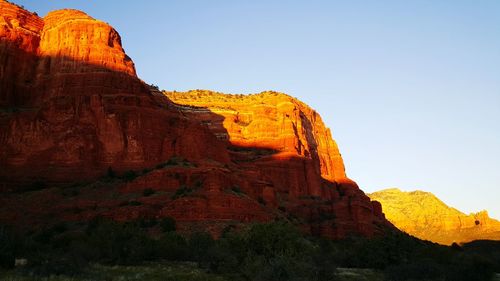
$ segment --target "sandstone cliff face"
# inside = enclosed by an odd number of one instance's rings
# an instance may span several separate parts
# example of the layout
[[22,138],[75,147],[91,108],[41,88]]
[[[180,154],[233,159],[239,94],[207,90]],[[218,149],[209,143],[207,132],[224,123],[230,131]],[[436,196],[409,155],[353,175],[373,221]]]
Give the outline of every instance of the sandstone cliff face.
[[[125,73],[131,76],[136,76],[134,65],[132,61],[125,53],[121,45],[121,37],[112,27],[102,21],[96,20],[81,11],[67,9],[55,11],[48,13],[44,18],[44,27],[41,36],[39,55],[51,61],[42,61],[40,65],[49,67],[42,72],[56,73],[95,72],[112,70],[112,71]],[[85,62],[84,66],[77,62]],[[54,57],[58,59],[53,60]]]
[[384,212],[389,220],[398,228],[418,238],[428,240],[442,244],[449,245],[455,242],[459,243],[482,239],[500,240],[500,222],[489,217],[486,211],[482,211],[478,213],[467,215],[453,208],[446,205],[431,193],[422,191],[404,192],[397,189],[386,189],[368,195],[374,200],[381,202]]
[[35,15],[14,5],[0,1],[0,9],[1,13],[0,18],[0,50],[0,85],[2,90],[0,93],[0,106],[4,107],[9,106],[17,105],[23,102],[30,97],[25,93],[30,84],[35,73],[35,69],[37,58],[37,54],[40,38],[40,31],[43,27],[43,20]]
[[[250,95],[230,95],[217,93],[209,91],[191,91],[186,93],[166,92],[167,97],[177,104],[197,107],[179,107],[183,112],[190,113],[218,135],[222,139],[227,140],[234,146],[250,148],[263,148],[279,152],[280,157],[289,157],[293,156],[311,158],[317,166],[313,167],[315,173],[321,174],[323,178],[332,181],[345,179],[346,175],[342,159],[336,143],[332,138],[330,130],[326,128],[318,113],[303,103],[285,94],[274,92],[266,92]],[[214,121],[213,115],[220,115]],[[207,109],[212,114],[205,114]]]
[[[119,171],[150,166],[176,155],[183,156],[192,160],[209,159],[225,162],[228,158],[224,148],[213,135],[196,124],[189,122],[175,111],[165,110],[165,105],[156,102],[145,84],[136,77],[133,63],[123,51],[118,33],[106,23],[94,19],[80,11],[66,10],[51,12],[43,19],[5,1],[0,1],[1,16],[0,58],[2,62],[0,75],[2,108],[0,119],[0,152],[1,178],[9,177],[3,182],[12,181],[10,187],[18,180],[22,186],[24,181],[41,180],[60,182],[96,177],[109,167]],[[174,144],[195,136],[203,140],[196,146],[179,147]]]
[[[311,223],[311,232],[337,237],[343,237],[350,232],[359,232],[368,235],[373,234],[372,224],[383,217],[377,202],[371,202],[355,183],[346,177],[343,162],[335,141],[317,113],[305,104],[285,94],[274,92],[266,92],[250,95],[230,95],[201,90],[184,93],[174,92],[163,92],[167,97],[176,104],[178,109],[191,119],[196,120],[207,127],[220,139],[228,144],[231,158],[240,168],[241,178],[253,179],[254,183],[236,182],[246,192],[269,203]],[[261,191],[256,192],[255,186],[260,186]]]
[[217,235],[226,227],[254,221],[285,219],[295,222],[307,232],[339,239],[351,234],[373,235],[381,231],[382,225],[388,225],[377,202],[373,202],[345,175],[343,162],[337,147],[318,114],[304,104],[284,94],[266,93],[246,97],[199,92],[164,94],[149,87],[136,76],[133,63],[123,50],[118,33],[106,23],[94,19],[82,12],[73,10],[54,11],[42,18],[5,1],[0,0],[0,190],[0,221],[23,225],[44,224],[60,220],[81,221],[103,216],[119,220],[129,220],[170,216],[177,220],[181,231],[205,229]]

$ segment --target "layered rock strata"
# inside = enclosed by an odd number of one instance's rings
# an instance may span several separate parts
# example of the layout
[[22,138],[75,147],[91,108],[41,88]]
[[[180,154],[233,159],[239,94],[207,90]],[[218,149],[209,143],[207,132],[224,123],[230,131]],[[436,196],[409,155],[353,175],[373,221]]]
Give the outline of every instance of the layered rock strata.
[[225,228],[251,222],[281,219],[292,221],[309,233],[340,239],[352,234],[371,236],[382,232],[384,225],[390,225],[384,218],[379,204],[371,201],[345,174],[342,159],[334,141],[318,114],[303,103],[283,94],[270,92],[247,96],[222,95],[210,92],[162,93],[142,82],[136,75],[133,62],[124,52],[119,35],[111,26],[76,10],[54,11],[42,18],[4,0],[0,0],[0,190],[0,222],[24,225],[45,225],[62,220],[80,221],[102,216],[119,220],[156,219],[168,216],[175,218],[181,231],[208,230],[217,235]]
[[262,191],[252,195],[261,198],[269,204],[312,223],[310,232],[337,237],[344,237],[349,229],[369,235],[373,234],[374,213],[376,218],[383,218],[380,206],[377,202],[371,202],[355,183],[346,177],[343,161],[335,141],[317,113],[305,104],[285,94],[274,92],[266,92],[249,95],[230,95],[204,90],[197,90],[183,93],[175,92],[163,92],[187,117],[204,125],[222,141],[227,143],[232,161],[240,167],[241,177],[248,179],[258,179],[257,183],[250,185],[244,182],[237,183],[248,195],[255,191],[254,186],[263,186]]
[[[192,160],[198,159],[212,159],[223,162],[229,161],[224,146],[203,127],[184,119],[178,112],[164,109],[165,105],[155,101],[146,85],[136,76],[133,62],[123,51],[119,34],[110,26],[77,10],[63,10],[51,12],[43,19],[5,1],[0,1],[0,58],[1,63],[0,80],[2,87],[0,98],[1,112],[0,153],[1,177],[19,181],[21,186],[25,181],[40,180],[52,182],[71,181],[99,176],[109,167],[121,171],[152,166],[175,155],[180,155]],[[193,142],[204,140],[191,147],[178,144]]]

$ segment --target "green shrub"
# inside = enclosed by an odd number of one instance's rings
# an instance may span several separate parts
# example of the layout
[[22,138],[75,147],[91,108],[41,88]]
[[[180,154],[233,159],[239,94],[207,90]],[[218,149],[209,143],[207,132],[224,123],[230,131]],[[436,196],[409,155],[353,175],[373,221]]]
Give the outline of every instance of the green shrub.
[[475,281],[492,280],[494,273],[494,266],[493,262],[489,260],[484,257],[477,255],[473,254],[471,255],[461,255],[455,258],[454,262],[448,266],[448,270],[446,272],[446,281]]
[[243,193],[239,186],[236,185],[232,187],[231,190],[237,194],[241,194]]
[[249,246],[249,250],[252,254],[264,256],[266,258],[270,258],[279,255],[285,255],[294,256],[302,254],[310,247],[309,242],[303,238],[297,228],[288,223],[280,222],[275,223],[259,224],[254,225],[244,234],[246,242]]
[[192,166],[192,164],[188,161],[182,158],[175,156],[174,156],[170,158],[165,162],[160,163],[155,166],[155,169],[160,169],[164,168],[168,166],[181,166],[179,165],[186,166]]
[[89,259],[109,264],[132,264],[148,260],[154,257],[155,248],[154,241],[145,234],[143,230],[133,224],[122,224],[115,222],[104,220],[96,223],[87,229],[89,235],[87,243],[89,247],[96,250],[96,256],[88,257]]
[[12,268],[14,265],[16,249],[16,241],[14,233],[9,229],[0,225],[0,268]]
[[442,280],[443,274],[443,268],[438,265],[435,261],[429,260],[419,261],[410,263],[406,263],[390,266],[386,268],[385,273],[386,279],[393,281],[420,280]]
[[155,194],[155,190],[154,190],[151,188],[147,188],[143,190],[143,196],[147,197],[148,196]]
[[49,277],[50,276],[59,276],[57,275],[74,276],[80,274],[82,271],[88,264],[85,259],[80,256],[74,255],[71,253],[60,253],[56,254],[52,253],[47,254],[30,259],[29,266],[24,270],[28,271],[32,275]]
[[246,247],[246,254],[241,266],[242,273],[250,280],[318,280],[321,271],[321,276],[328,278],[332,277],[333,268],[323,268],[321,264],[317,264],[312,260],[317,249],[313,243],[305,238],[298,230],[295,226],[282,222],[274,222],[276,223],[258,224],[251,227],[248,231],[243,234]]
[[182,160],[176,157],[172,157],[166,162],[166,166],[175,166],[182,162]]
[[157,246],[155,248],[157,252],[156,256],[163,259],[175,261],[186,260],[189,256],[189,250],[188,245],[186,241],[183,237],[178,234],[174,232],[168,232],[163,234],[157,242]]
[[139,206],[143,205],[143,203],[139,201],[135,200],[132,200],[128,202],[128,205],[131,206]]
[[49,186],[48,185],[45,181],[41,180],[36,180],[24,188],[23,191],[29,192],[32,191],[38,191],[40,190],[45,189]]
[[136,226],[140,227],[141,228],[150,228],[155,226],[159,223],[158,222],[155,218],[147,218],[141,217],[143,218],[140,218],[136,221],[134,222]]
[[115,172],[112,168],[113,167],[108,167],[107,173],[107,177],[110,178],[114,178],[116,177],[116,173]]
[[63,196],[68,197],[74,197],[79,195],[80,194],[80,190],[78,188],[74,187],[70,187],[68,188],[64,188],[61,193]]
[[165,167],[166,167],[166,163],[160,163],[156,165],[155,168],[156,169],[161,169]]
[[195,261],[200,265],[206,265],[210,260],[212,250],[215,245],[215,241],[209,233],[205,232],[197,232],[192,234],[188,241],[189,245],[189,251],[191,259]]
[[171,198],[172,199],[174,200],[180,198],[184,197],[188,195],[193,192],[193,189],[190,188],[185,186],[180,186],[182,187],[179,187]]
[[194,183],[195,190],[196,189],[201,188],[203,185],[203,181],[201,180],[196,180]]
[[462,250],[473,255],[481,256],[486,258],[490,261],[494,263],[496,272],[500,274],[500,241],[484,240],[477,240],[463,245]]
[[[226,228],[219,239],[214,240],[210,234],[205,232],[193,233],[187,240],[175,232],[175,220],[167,217],[160,220],[143,218],[132,222],[120,223],[99,218],[92,220],[85,225],[77,223],[64,223],[22,235],[0,227],[0,267],[12,267],[15,257],[27,258],[30,264],[26,269],[32,275],[73,275],[90,263],[115,265],[124,264],[137,265],[151,260],[188,261],[197,262],[200,268],[213,273],[219,273],[234,280],[337,280],[335,267],[376,268],[385,273],[386,280],[415,280],[464,281],[489,280],[494,271],[490,256],[478,255],[468,251],[472,246],[465,246],[460,250],[421,241],[396,231],[388,231],[385,236],[367,238],[351,236],[340,241],[304,236],[294,225],[284,222],[263,223],[242,227],[238,224]],[[481,249],[487,250],[492,247],[479,245]],[[163,232],[156,232],[156,224]],[[155,234],[153,239],[147,231]]]
[[63,233],[68,230],[68,225],[67,223],[63,221],[56,224],[51,228],[52,232],[57,233]]
[[166,218],[162,218],[160,222],[160,227],[162,231],[162,232],[166,233],[167,232],[172,232],[176,230],[176,220],[171,217],[164,217]]
[[266,205],[266,201],[264,200],[262,196],[259,196],[257,202],[258,200],[259,204],[264,205]]
[[126,181],[127,182],[128,182],[132,181],[138,177],[137,173],[135,171],[131,170],[127,171],[126,171],[122,177],[122,179]]

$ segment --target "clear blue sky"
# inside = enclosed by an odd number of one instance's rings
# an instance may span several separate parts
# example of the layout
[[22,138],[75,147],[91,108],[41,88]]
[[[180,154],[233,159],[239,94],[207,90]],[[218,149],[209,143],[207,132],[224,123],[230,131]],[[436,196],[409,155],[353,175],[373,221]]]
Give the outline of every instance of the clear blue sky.
[[398,187],[404,190],[420,189],[433,192],[445,202],[467,213],[487,209],[495,217],[500,219],[500,1],[441,0],[387,1],[344,1],[202,0],[152,1],[100,0],[13,0],[43,16],[50,10],[64,8],[79,8],[94,17],[110,23],[120,32],[125,50],[131,56],[142,79],[168,90],[208,89],[231,93],[249,93],[271,90],[285,92],[302,100],[317,110],[331,129],[344,157],[348,175],[368,192],[389,187]]

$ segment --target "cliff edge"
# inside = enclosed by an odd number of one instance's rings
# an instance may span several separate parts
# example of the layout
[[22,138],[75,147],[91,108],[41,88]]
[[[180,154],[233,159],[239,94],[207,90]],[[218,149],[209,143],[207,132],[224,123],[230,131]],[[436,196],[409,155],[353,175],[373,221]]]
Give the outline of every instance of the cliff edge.
[[97,217],[106,217],[121,221],[175,218],[180,231],[208,230],[218,236],[226,228],[257,221],[288,220],[300,226],[305,232],[339,239],[354,234],[369,236],[383,233],[384,226],[390,226],[382,214],[380,204],[371,201],[345,174],[343,162],[336,144],[317,113],[301,102],[284,94],[270,92],[246,96],[227,95],[206,91],[194,91],[186,93],[162,93],[137,78],[133,62],[124,51],[119,34],[108,24],[75,10],[62,10],[51,12],[42,18],[4,0],[0,0],[0,191],[0,222],[24,226],[44,226],[62,221],[87,221]]

